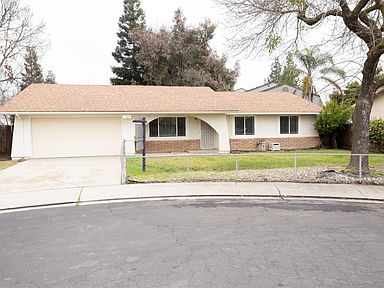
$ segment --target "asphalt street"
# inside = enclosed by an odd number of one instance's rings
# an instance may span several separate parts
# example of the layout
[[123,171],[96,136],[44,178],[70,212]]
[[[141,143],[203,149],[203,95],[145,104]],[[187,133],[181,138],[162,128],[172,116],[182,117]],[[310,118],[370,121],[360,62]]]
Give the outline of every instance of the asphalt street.
[[384,287],[384,208],[383,204],[322,201],[240,200],[192,199],[188,200],[132,202],[46,209],[0,214],[0,287],[251,287]]

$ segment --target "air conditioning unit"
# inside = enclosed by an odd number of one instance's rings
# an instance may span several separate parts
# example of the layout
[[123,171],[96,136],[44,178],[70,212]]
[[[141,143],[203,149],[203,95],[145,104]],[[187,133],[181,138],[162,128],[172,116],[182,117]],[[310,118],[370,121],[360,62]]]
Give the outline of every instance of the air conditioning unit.
[[272,151],[278,151],[282,150],[280,148],[280,143],[271,143],[269,147],[269,150]]

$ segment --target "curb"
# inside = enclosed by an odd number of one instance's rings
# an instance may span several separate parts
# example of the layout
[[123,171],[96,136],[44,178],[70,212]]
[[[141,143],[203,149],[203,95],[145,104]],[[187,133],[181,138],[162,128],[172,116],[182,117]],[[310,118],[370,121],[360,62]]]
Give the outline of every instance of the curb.
[[365,202],[370,203],[384,203],[384,199],[367,198],[359,197],[343,197],[321,196],[284,195],[279,196],[273,195],[227,195],[200,195],[163,196],[133,197],[109,198],[103,198],[95,200],[81,201],[74,201],[54,203],[20,206],[0,209],[0,214],[7,213],[40,209],[81,206],[86,205],[92,205],[113,203],[126,202],[155,201],[171,200],[196,199],[242,199],[244,200],[249,199],[272,200],[304,200],[310,201],[315,200],[322,201],[326,200],[331,201]]

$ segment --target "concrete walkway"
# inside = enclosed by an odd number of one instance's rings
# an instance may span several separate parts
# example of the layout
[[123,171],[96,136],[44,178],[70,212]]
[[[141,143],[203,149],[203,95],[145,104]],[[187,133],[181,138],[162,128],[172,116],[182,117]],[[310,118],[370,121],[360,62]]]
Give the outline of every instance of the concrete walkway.
[[55,189],[35,190],[10,192],[0,191],[0,210],[7,210],[17,208],[61,204],[79,205],[92,202],[114,200],[138,199],[172,197],[213,196],[221,197],[237,196],[258,197],[292,198],[296,197],[311,198],[347,199],[356,200],[371,200],[384,201],[384,186],[358,185],[334,184],[281,183],[241,183],[206,182],[202,183],[185,183],[151,184],[111,185],[87,187],[79,187]]

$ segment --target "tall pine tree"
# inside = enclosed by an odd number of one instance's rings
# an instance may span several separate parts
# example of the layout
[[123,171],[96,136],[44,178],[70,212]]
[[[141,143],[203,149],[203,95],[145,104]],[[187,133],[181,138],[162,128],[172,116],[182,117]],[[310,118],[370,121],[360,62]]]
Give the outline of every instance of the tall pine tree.
[[121,65],[112,67],[112,72],[117,76],[110,79],[112,85],[145,85],[144,75],[145,69],[144,65],[138,60],[138,56],[140,49],[139,45],[132,39],[132,32],[137,29],[145,29],[145,16],[144,12],[140,6],[140,0],[124,0],[124,13],[119,19],[119,31],[117,35],[119,39],[115,50],[112,54],[113,58]]
[[295,87],[299,87],[299,80],[298,78],[300,74],[300,70],[299,70],[294,62],[293,56],[292,53],[288,53],[286,58],[286,62],[284,66],[279,84],[283,84],[288,85]]
[[22,82],[20,86],[21,90],[25,89],[25,88],[31,84],[36,83],[43,83],[44,79],[41,66],[38,62],[38,56],[34,48],[27,48],[27,52],[24,58],[25,61],[24,66],[24,70],[21,74],[22,78]]
[[51,70],[49,70],[44,80],[44,83],[47,84],[56,84],[56,77],[53,71]]
[[280,62],[278,58],[275,58],[275,59],[271,66],[271,71],[267,80],[267,83],[274,83],[279,84],[281,80],[282,76],[282,68]]
[[275,83],[281,85],[289,85],[295,87],[299,86],[299,80],[298,78],[300,74],[300,70],[296,66],[293,57],[292,53],[288,53],[286,57],[285,63],[281,64],[278,58],[275,59],[271,66],[271,71],[267,80],[267,83]]

